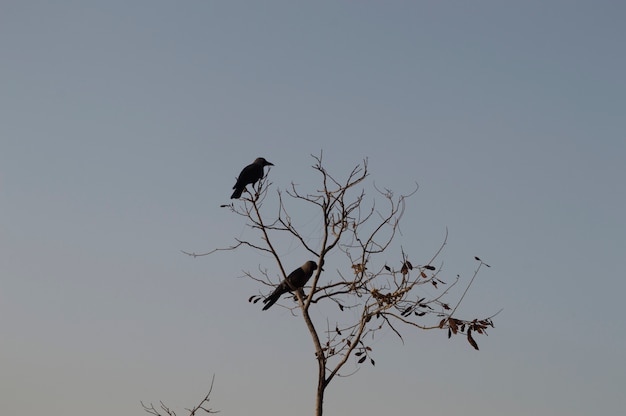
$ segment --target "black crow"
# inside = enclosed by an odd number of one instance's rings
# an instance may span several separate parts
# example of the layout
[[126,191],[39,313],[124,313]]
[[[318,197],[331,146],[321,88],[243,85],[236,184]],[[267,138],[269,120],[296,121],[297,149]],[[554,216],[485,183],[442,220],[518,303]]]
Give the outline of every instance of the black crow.
[[269,309],[283,294],[303,287],[318,267],[315,261],[308,261],[289,274],[285,280],[283,280],[269,296],[262,301],[266,304],[263,308],[263,310]]
[[244,190],[248,184],[254,184],[263,177],[264,173],[263,166],[274,166],[272,163],[261,157],[256,159],[253,163],[245,167],[240,173],[236,183],[233,187],[234,191],[230,198],[232,199],[236,199],[240,198]]

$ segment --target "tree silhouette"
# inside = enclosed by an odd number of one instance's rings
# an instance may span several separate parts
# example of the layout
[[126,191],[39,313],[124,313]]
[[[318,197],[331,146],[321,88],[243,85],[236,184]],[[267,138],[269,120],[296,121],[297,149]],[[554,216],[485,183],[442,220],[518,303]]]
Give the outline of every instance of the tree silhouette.
[[[287,236],[298,243],[302,252],[315,261],[318,265],[307,285],[301,288],[292,287],[295,302],[284,299],[278,303],[291,310],[292,314],[301,316],[311,336],[318,369],[315,415],[322,415],[325,392],[333,379],[341,374],[351,357],[357,367],[363,364],[375,365],[370,342],[378,331],[388,328],[402,340],[405,330],[448,330],[448,336],[463,334],[471,346],[478,351],[475,334],[485,335],[488,328],[493,327],[492,316],[480,319],[457,317],[457,309],[482,267],[491,267],[476,256],[478,266],[461,296],[453,304],[447,301],[450,289],[461,281],[459,275],[447,283],[437,262],[447,241],[447,230],[443,241],[431,257],[419,263],[401,247],[393,254],[388,252],[400,231],[399,225],[404,213],[407,199],[417,193],[417,186],[410,194],[395,196],[392,191],[373,186],[374,194],[386,202],[381,210],[373,202],[368,202],[363,184],[369,175],[367,159],[352,169],[345,180],[339,180],[325,169],[321,152],[311,167],[320,175],[321,187],[313,191],[304,191],[294,184],[284,191],[278,190],[275,214],[268,214],[265,205],[271,184],[266,176],[251,190],[247,190],[240,201],[223,206],[240,216],[255,232],[255,239],[236,239],[232,245],[199,254],[183,252],[193,257],[209,255],[222,250],[237,250],[247,248],[270,256],[280,272],[279,281],[285,281],[287,274],[280,244],[281,237]],[[291,205],[301,203],[319,212],[318,238],[311,238],[301,230],[291,212],[302,212]],[[246,277],[275,289],[279,282],[264,269],[255,273],[245,272]],[[421,288],[426,286],[437,293],[429,298]],[[248,299],[255,304],[264,297],[255,294]],[[316,305],[313,319],[311,305]]]

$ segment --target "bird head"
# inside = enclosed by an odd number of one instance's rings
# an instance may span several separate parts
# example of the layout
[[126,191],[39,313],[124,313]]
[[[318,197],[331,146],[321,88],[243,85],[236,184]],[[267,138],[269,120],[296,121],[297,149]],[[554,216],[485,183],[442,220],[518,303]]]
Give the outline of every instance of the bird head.
[[[306,269],[312,272],[318,269],[318,267],[317,263],[314,261],[308,261],[303,265],[303,269]],[[324,271],[323,267],[320,267],[319,268],[323,271]],[[322,266],[323,266],[323,262],[322,261]]]
[[307,261],[301,268],[306,272],[304,273],[308,273],[312,274],[318,267],[316,262],[312,261]]
[[260,157],[260,158],[255,159],[254,164],[257,164],[263,166],[274,166],[274,164],[268,161],[264,158]]

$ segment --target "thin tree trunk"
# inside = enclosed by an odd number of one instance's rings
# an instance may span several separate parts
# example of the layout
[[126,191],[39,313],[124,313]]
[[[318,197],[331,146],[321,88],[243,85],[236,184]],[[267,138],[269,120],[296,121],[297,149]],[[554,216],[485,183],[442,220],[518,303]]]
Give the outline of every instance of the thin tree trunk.
[[326,385],[325,378],[325,365],[323,356],[318,358],[318,382],[316,398],[316,407],[315,416],[322,416],[323,410],[323,402],[325,389]]
[[306,325],[312,337],[315,348],[315,352],[318,365],[318,383],[316,393],[316,409],[315,416],[322,416],[323,410],[323,401],[326,384],[325,373],[326,375],[326,358],[317,332],[308,312],[308,308],[304,308],[304,302],[302,289],[299,289],[296,293]]

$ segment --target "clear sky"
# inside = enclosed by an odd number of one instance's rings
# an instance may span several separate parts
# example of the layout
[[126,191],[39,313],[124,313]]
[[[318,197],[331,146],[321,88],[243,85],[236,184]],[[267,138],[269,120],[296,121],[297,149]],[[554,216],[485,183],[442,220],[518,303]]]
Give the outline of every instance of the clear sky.
[[[269,174],[275,189],[285,189],[293,180],[305,188],[318,186],[310,155],[323,151],[327,169],[340,178],[367,156],[371,175],[365,184],[371,197],[372,184],[406,193],[418,181],[421,190],[409,200],[398,242],[416,263],[423,263],[436,251],[448,227],[450,236],[442,258],[446,275],[472,276],[476,254],[491,264],[471,289],[461,312],[484,317],[503,308],[489,336],[477,338],[481,351],[475,351],[461,338],[448,340],[442,330],[407,334],[404,345],[390,332],[373,341],[375,367],[365,366],[351,378],[337,379],[327,392],[326,415],[408,414],[451,415],[579,415],[620,413],[626,384],[626,326],[623,320],[626,244],[626,24],[626,4],[620,1],[434,1],[426,2],[260,1],[4,1],[0,8],[0,413],[8,415],[142,415],[140,403],[162,400],[181,411],[203,397],[214,373],[216,378],[211,405],[228,415],[289,415],[312,413],[316,369],[310,338],[300,320],[278,306],[266,312],[246,300],[264,288],[238,276],[261,267],[277,275],[272,259],[245,250],[192,259],[179,250],[203,252],[255,234],[224,208],[239,170],[260,155],[275,163]],[[305,262],[291,240],[278,248],[288,268]],[[321,276],[330,280],[344,264]],[[303,215],[299,220],[308,225],[317,219]]]

